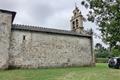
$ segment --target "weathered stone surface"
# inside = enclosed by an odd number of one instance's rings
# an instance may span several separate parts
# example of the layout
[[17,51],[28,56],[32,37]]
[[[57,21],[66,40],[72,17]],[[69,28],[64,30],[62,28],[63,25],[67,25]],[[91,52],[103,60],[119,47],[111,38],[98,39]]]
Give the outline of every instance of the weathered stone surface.
[[6,69],[8,66],[8,62],[9,56],[8,58],[9,48],[10,37],[11,29],[11,21],[12,23],[11,19],[12,21],[12,15],[10,14],[0,12],[0,69]]
[[8,66],[24,68],[32,68],[59,67],[78,66],[90,66],[94,65],[94,55],[92,49],[92,39],[91,35],[81,34],[76,33],[76,32],[60,30],[53,29],[41,28],[25,26],[19,25],[21,26],[11,26],[12,24],[12,22],[15,16],[15,12],[8,11],[4,10],[0,10],[0,69],[4,69],[8,68]]
[[[92,65],[93,61],[93,56],[91,50],[91,38],[83,37],[72,36],[66,35],[55,34],[49,33],[33,32],[25,31],[13,30],[12,33],[11,37],[10,56],[10,65],[15,67],[28,68],[48,67],[58,67],[75,66],[88,66]],[[23,40],[23,36],[25,36],[25,40]]]

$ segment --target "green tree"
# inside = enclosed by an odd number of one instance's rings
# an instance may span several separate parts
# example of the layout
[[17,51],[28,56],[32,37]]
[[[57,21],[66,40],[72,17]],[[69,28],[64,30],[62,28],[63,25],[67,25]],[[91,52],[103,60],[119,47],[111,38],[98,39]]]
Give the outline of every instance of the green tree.
[[[117,46],[120,47],[120,45],[117,45],[118,42],[120,42],[120,0],[85,0],[87,1],[82,1],[81,4],[84,5],[88,10],[89,8],[89,12],[87,16],[88,16],[88,21],[90,21],[94,22],[99,26],[99,30],[100,30],[102,34],[102,38],[104,42],[108,43],[110,45],[110,49],[111,49]],[[120,48],[117,48],[118,52],[120,52]]]
[[114,47],[113,47],[111,51],[112,51],[112,56],[120,56],[120,47],[118,46]]
[[102,44],[98,43],[96,43],[95,48],[98,49],[102,48]]
[[96,58],[108,58],[109,56],[109,50],[108,49],[103,47],[102,44],[98,43],[95,45],[95,51],[94,49]]
[[112,49],[112,56],[120,56],[120,52],[119,49]]

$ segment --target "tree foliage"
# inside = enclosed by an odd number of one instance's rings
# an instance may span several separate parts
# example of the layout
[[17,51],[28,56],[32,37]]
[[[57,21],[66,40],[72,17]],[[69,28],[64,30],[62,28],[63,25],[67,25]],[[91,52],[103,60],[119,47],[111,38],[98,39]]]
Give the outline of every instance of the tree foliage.
[[109,56],[109,50],[108,49],[103,47],[102,44],[98,43],[95,45],[95,50],[94,50],[96,58],[108,58]]
[[112,56],[120,56],[120,52],[119,49],[112,49]]
[[112,51],[112,56],[120,56],[120,47],[118,45],[115,47],[113,47],[111,51]]
[[[120,42],[120,0],[85,0],[87,1],[82,1],[82,3],[81,4],[85,6],[88,10],[89,8],[89,14],[86,16],[88,16],[88,20],[94,22],[99,26],[99,30],[101,31],[102,35],[103,41],[109,44],[110,44],[111,48],[114,47],[116,47],[118,42]],[[119,48],[118,50],[120,51]]]

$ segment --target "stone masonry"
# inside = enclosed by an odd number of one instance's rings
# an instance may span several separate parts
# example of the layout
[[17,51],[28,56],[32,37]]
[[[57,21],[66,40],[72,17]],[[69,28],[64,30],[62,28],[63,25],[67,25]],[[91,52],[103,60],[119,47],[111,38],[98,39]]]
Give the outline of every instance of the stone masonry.
[[0,10],[0,69],[6,69],[10,67],[23,68],[37,68],[56,67],[60,67],[79,66],[93,66],[94,64],[94,55],[92,49],[92,34],[82,34],[71,31],[61,30],[53,29],[38,27],[24,25],[20,25],[12,24],[13,21],[16,13],[12,11],[2,10]]
[[7,68],[8,66],[9,56],[8,52],[9,54],[9,49],[10,37],[11,31],[12,17],[14,17],[15,13],[14,15],[14,12],[7,11],[1,10],[0,11],[0,68],[3,69]]

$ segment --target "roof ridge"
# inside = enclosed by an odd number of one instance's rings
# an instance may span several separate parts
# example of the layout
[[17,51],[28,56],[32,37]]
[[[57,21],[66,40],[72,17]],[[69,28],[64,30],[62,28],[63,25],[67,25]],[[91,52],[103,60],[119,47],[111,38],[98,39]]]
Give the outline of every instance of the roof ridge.
[[91,37],[92,35],[85,34],[77,33],[72,31],[66,30],[62,30],[58,29],[48,28],[36,26],[25,25],[17,24],[12,24],[12,29],[15,30],[20,30],[31,31],[42,32],[51,33],[60,34],[71,35],[78,36]]
[[52,28],[49,28],[37,26],[30,25],[26,24],[28,25],[22,24],[11,24],[15,27],[19,27],[17,26],[22,27],[27,27],[34,28],[45,29],[49,29],[62,31],[66,31],[71,32],[69,30],[65,30]]

